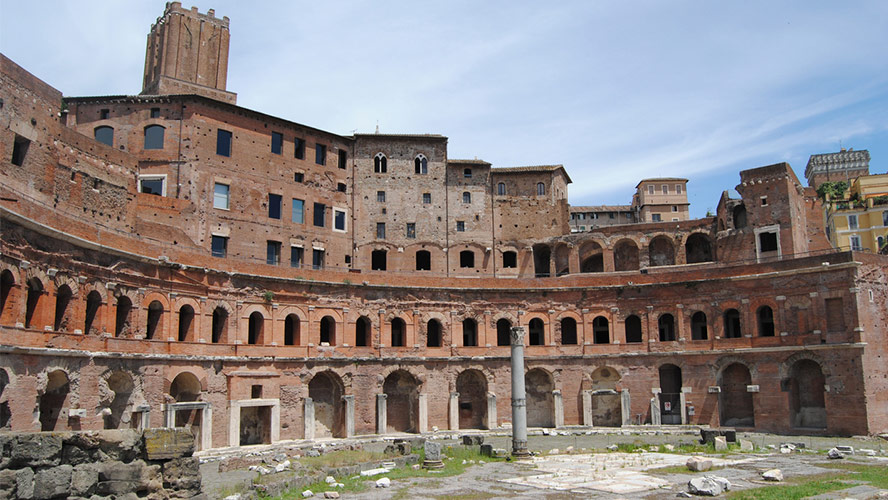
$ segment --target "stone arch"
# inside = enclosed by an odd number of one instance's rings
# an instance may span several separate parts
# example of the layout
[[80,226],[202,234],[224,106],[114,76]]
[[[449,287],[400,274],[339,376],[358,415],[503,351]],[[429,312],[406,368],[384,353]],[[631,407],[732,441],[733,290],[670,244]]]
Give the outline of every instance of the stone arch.
[[827,429],[827,417],[825,391],[826,376],[823,364],[806,357],[799,357],[789,367],[787,384],[789,389],[790,425],[796,429]]
[[690,318],[691,334],[692,340],[708,340],[708,319],[705,312],[698,310],[692,313]]
[[596,344],[606,344],[610,343],[610,328],[609,321],[605,315],[599,315],[594,318],[592,323],[593,327],[593,342]]
[[368,312],[367,314],[361,314],[354,320],[354,344],[358,347],[367,347],[373,345],[373,323]]
[[724,426],[737,427],[755,427],[753,394],[747,391],[748,386],[752,384],[752,377],[749,369],[745,363],[733,362],[721,368],[718,375],[718,384],[720,388],[719,399],[720,423]]
[[171,379],[168,388],[168,393],[174,402],[189,402],[200,401],[202,393],[206,390],[206,382],[190,371],[182,370]]
[[564,313],[558,317],[558,326],[560,333],[561,345],[574,345],[578,344],[579,335],[578,334],[578,325],[582,323],[582,319],[572,313]]
[[[42,431],[51,431],[60,430],[58,420],[67,421],[66,413],[70,406],[70,396],[72,389],[68,374],[65,370],[56,368],[44,372],[45,378],[39,382],[43,389],[38,391],[38,398],[39,420]],[[62,430],[66,427],[62,425]]]
[[546,331],[548,320],[546,316],[540,313],[532,313],[525,316],[524,320],[527,331],[526,339],[527,345],[546,345]]
[[593,371],[591,375],[591,388],[593,392],[591,397],[592,409],[592,421],[595,426],[618,427],[622,426],[622,403],[618,388],[621,378],[619,371],[609,366],[602,366]]
[[580,272],[587,273],[604,272],[603,247],[598,241],[590,239],[585,241],[580,245],[579,250]]
[[745,205],[741,202],[734,207],[732,211],[732,217],[733,225],[734,229],[744,229],[747,225],[747,211]]
[[627,343],[641,343],[643,340],[643,334],[641,317],[637,314],[629,314],[624,320],[624,324],[626,340]]
[[555,385],[553,375],[543,368],[534,368],[525,373],[526,400],[527,422],[528,427],[548,427],[550,428],[555,426],[554,412],[554,393]]
[[46,290],[44,286],[44,281],[35,276],[27,279],[26,284],[26,304],[25,327],[30,328],[34,327],[34,321],[41,321],[43,302],[42,297],[46,294]]
[[59,272],[53,278],[54,288],[58,289],[62,286],[68,286],[73,296],[77,296],[80,291],[80,285],[77,280],[68,274]]
[[324,315],[319,322],[319,341],[321,345],[325,344],[333,346],[337,344],[337,329],[336,327],[337,323],[334,317],[330,315]]
[[0,430],[9,430],[11,426],[11,411],[9,403],[9,394],[7,394],[7,390],[10,386],[10,376],[5,367],[0,367]]
[[127,371],[118,369],[119,370],[109,370],[100,377],[99,389],[101,413],[104,417],[104,429],[115,429],[133,427],[137,427],[137,422],[133,420],[132,415],[133,410],[137,403],[137,383],[133,376]]
[[0,271],[0,324],[13,324],[17,319],[14,305],[18,303],[17,297],[18,293],[16,279],[17,272],[11,268],[4,266]]
[[97,290],[93,289],[86,294],[86,302],[84,318],[84,326],[83,333],[89,335],[101,333],[99,329],[96,325],[96,320],[100,318],[101,316],[104,303],[103,295]]
[[456,390],[459,394],[458,401],[459,429],[486,429],[485,420],[487,413],[487,402],[488,382],[483,373],[475,369],[468,369],[461,372],[456,378]]
[[408,334],[407,329],[407,321],[399,315],[395,315],[387,322],[389,323],[390,339],[390,345],[393,347],[403,347],[407,345],[407,338]]
[[445,316],[437,313],[429,313],[423,316],[424,322],[422,323],[424,326],[425,343],[427,347],[440,347],[444,345],[444,334],[447,322]]
[[462,329],[462,346],[477,346],[478,344],[479,333],[478,328],[478,321],[472,317],[466,317],[461,321]]
[[153,339],[166,340],[167,314],[170,310],[170,305],[168,300],[164,295],[154,292],[149,292],[143,297],[142,306],[146,312],[144,324],[146,328],[144,338],[149,339]]
[[700,232],[695,232],[688,235],[685,241],[685,247],[686,263],[690,264],[695,263],[710,262],[714,260],[713,251],[713,246],[710,238],[708,234]]
[[413,433],[418,431],[420,381],[409,372],[403,369],[397,369],[388,374],[384,379],[383,388],[383,393],[387,395],[386,412],[387,432],[409,432]]
[[772,337],[776,335],[776,323],[774,313],[774,308],[768,304],[763,304],[755,309],[755,314],[757,329],[757,335],[763,337]]
[[503,315],[495,322],[497,334],[497,346],[507,346],[511,345],[511,330],[513,323],[507,315]]
[[629,271],[640,269],[639,250],[639,245],[634,239],[625,238],[616,242],[614,246],[614,267],[615,271]]
[[56,298],[53,326],[53,331],[71,331],[71,326],[73,313],[71,309],[74,293],[68,284],[66,283],[56,288],[55,292]]
[[340,438],[345,437],[345,413],[342,398],[344,394],[344,385],[341,378],[334,372],[327,370],[314,374],[308,384],[308,395],[313,401],[315,422],[315,437],[335,437]]
[[265,318],[261,311],[255,310],[248,315],[248,325],[247,332],[248,336],[247,340],[247,344],[252,345],[265,345]]
[[680,408],[680,396],[683,384],[682,371],[681,367],[675,364],[669,363],[664,363],[659,366],[658,371],[660,387],[661,392],[659,396],[661,417],[662,424],[682,424],[682,408]]
[[175,301],[177,341],[197,342],[199,337],[200,327],[201,305],[197,299],[190,297],[182,297]]
[[571,250],[569,245],[565,243],[560,243],[555,246],[554,257],[556,273],[556,276],[566,275],[570,273],[570,260]]
[[665,235],[658,235],[650,240],[648,247],[649,253],[649,263],[650,267],[675,265],[675,246],[671,238]]
[[344,325],[344,320],[341,311],[329,308],[317,308],[313,314],[313,324],[316,324],[318,344],[326,342],[331,346],[340,345],[343,341],[344,331],[341,330]]
[[668,341],[676,341],[676,325],[674,316],[670,313],[663,313],[658,316],[657,325],[658,325],[659,341],[663,342]]

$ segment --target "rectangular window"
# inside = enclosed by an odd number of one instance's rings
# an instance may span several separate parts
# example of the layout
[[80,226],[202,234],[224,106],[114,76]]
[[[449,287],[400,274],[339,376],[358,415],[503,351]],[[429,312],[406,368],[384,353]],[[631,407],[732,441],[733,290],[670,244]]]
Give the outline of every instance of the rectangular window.
[[682,185],[678,184],[675,185],[675,190],[676,194],[681,194],[682,192]]
[[463,195],[463,203],[465,203],[467,204],[471,203],[471,193],[467,192],[464,192]]
[[268,217],[274,219],[281,219],[282,205],[282,195],[269,193],[268,212]]
[[215,183],[214,188],[214,208],[228,210],[229,208],[229,198],[230,186],[226,184],[219,183]]
[[315,227],[325,227],[325,212],[326,208],[325,204],[319,203],[314,203],[313,222]]
[[761,197],[760,198],[760,202],[761,206],[767,206],[768,204],[767,196],[763,196]]
[[294,138],[295,151],[294,156],[297,159],[305,159],[305,143],[303,139],[299,138]]
[[384,203],[386,200],[386,192],[384,191],[377,191],[377,202]]
[[268,240],[267,243],[267,258],[266,262],[270,265],[279,265],[280,261],[281,247],[281,242]]
[[304,223],[304,201],[300,199],[292,199],[292,210],[291,221],[295,223],[302,224]]
[[845,330],[844,313],[844,307],[843,300],[840,296],[836,298],[829,298],[825,299],[825,306],[828,332],[841,332]]
[[411,239],[415,239],[416,237],[416,228],[415,223],[407,223],[406,230],[406,238]]
[[850,242],[852,251],[853,250],[858,251],[862,250],[861,240],[860,236],[855,235],[850,237]]
[[657,222],[661,221],[661,214],[652,214],[652,220],[653,222]]
[[294,175],[294,182],[301,183],[305,182],[304,181],[304,173],[300,172],[295,172]]
[[228,238],[226,237],[212,235],[211,240],[211,246],[212,256],[215,257],[223,258],[227,256],[227,246]]
[[347,153],[346,151],[342,149],[338,149],[338,167],[341,169],[346,169],[347,167]]
[[159,196],[165,196],[166,180],[166,175],[145,175],[143,176],[139,176],[139,192],[145,194],[151,194]]
[[456,224],[456,231],[459,232],[464,232],[465,230],[465,222],[463,221],[457,221]]
[[672,212],[678,212],[678,207],[676,206],[672,206]]
[[271,152],[278,155],[282,154],[283,142],[283,134],[276,132],[272,132],[271,137]]
[[517,268],[517,253],[513,251],[507,251],[503,253],[503,268]]
[[858,216],[856,215],[849,215],[848,217],[848,221],[849,229],[858,229]]
[[222,156],[229,157],[231,156],[232,136],[232,132],[222,129],[218,129],[217,134],[217,143],[216,154]]
[[376,223],[376,238],[381,240],[386,238],[385,223]]
[[422,203],[425,204],[431,204],[431,194],[429,193],[423,193],[422,196]]
[[321,144],[316,144],[316,164],[321,165],[326,165],[326,146]]
[[150,113],[150,118],[159,118],[160,116],[160,108],[151,108]]
[[668,194],[668,185],[663,185],[661,186],[662,194]]
[[338,183],[337,186],[337,191],[345,193],[347,191],[347,187],[345,183]]
[[463,176],[464,174],[464,178],[471,178],[472,176],[472,169],[470,168],[465,168],[464,171]]
[[770,252],[778,250],[777,232],[763,232],[759,234],[759,243],[761,252]]
[[109,109],[101,109],[100,112],[100,119],[108,119],[109,117]]
[[334,231],[346,231],[346,211],[338,209],[333,209],[334,217]]
[[614,219],[615,216],[613,212],[609,212],[608,215],[609,219]]
[[653,185],[649,185],[648,188],[648,193],[651,195],[655,194],[654,193],[654,189],[655,189]]
[[291,246],[290,265],[291,267],[298,268],[302,266],[303,261],[304,251],[302,247]]
[[17,166],[23,166],[24,161],[31,141],[16,134],[14,141],[11,162]]
[[324,268],[325,255],[325,251],[322,249],[313,249],[313,256],[312,267],[316,270]]

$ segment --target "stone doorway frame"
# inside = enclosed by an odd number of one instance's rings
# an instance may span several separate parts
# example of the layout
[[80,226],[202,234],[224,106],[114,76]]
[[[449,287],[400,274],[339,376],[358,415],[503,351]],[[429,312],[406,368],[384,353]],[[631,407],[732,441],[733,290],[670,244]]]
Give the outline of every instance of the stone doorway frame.
[[280,441],[280,399],[246,399],[244,400],[231,400],[229,414],[229,446],[234,447],[240,447],[240,437],[241,409],[248,407],[271,407],[270,436],[270,445]]
[[[201,420],[200,427],[201,431],[200,450],[196,451],[204,451],[212,448],[212,408],[210,402],[181,402],[165,404],[163,409],[164,413],[164,427],[171,428],[175,428],[175,422],[176,412],[183,411],[201,410]],[[142,417],[147,418],[149,412],[145,411]]]

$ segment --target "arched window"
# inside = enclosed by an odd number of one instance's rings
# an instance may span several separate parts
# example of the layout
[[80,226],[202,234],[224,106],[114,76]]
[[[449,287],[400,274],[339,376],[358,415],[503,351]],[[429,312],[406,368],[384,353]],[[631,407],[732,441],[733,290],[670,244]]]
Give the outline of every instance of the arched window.
[[299,317],[295,314],[290,314],[285,318],[284,333],[284,345],[300,345],[300,324]]
[[404,320],[400,318],[394,318],[391,322],[391,347],[402,347],[406,345],[406,325]]
[[469,192],[463,192],[462,196],[463,200],[463,204],[464,203],[468,204],[471,203],[471,193]]
[[321,344],[336,345],[336,340],[335,336],[336,324],[335,320],[329,316],[324,316],[321,321],[320,328],[320,340]]
[[506,187],[505,183],[501,182],[497,184],[497,195],[501,196],[506,195]]
[[7,302],[12,294],[12,291],[15,284],[15,279],[11,271],[5,270],[0,273],[0,318],[7,311],[6,306]]
[[430,319],[427,324],[427,347],[441,347],[442,343],[441,333],[442,329],[441,324],[438,320],[434,319]]
[[545,184],[541,182],[537,184],[537,194],[538,196],[542,196],[546,194],[546,191]]
[[54,325],[54,331],[68,331],[68,307],[72,298],[73,294],[69,286],[67,285],[62,285],[57,291]]
[[193,321],[195,316],[195,312],[192,306],[186,304],[181,307],[179,311],[178,326],[178,341],[193,341],[192,335],[193,331]]
[[477,346],[477,325],[474,319],[468,318],[463,321],[463,346]]
[[100,142],[109,146],[113,146],[113,137],[114,129],[109,126],[99,126],[94,129],[94,136],[96,141]]
[[496,324],[497,332],[497,346],[507,346],[511,345],[511,331],[512,323],[507,319],[503,318],[498,320]]
[[642,342],[642,326],[640,318],[635,315],[630,315],[625,320],[626,343],[638,343]]
[[566,317],[561,320],[561,336],[562,344],[567,345],[573,345],[577,344],[577,323],[575,319],[570,317]]
[[428,174],[428,160],[424,155],[420,154],[414,159],[415,167],[415,174],[424,175]]
[[474,260],[474,252],[470,250],[464,250],[460,252],[460,268],[474,268],[475,264]]
[[382,153],[380,152],[375,155],[374,160],[374,173],[387,173],[387,157]]
[[757,312],[759,331],[759,336],[769,337],[775,335],[775,329],[773,311],[769,306],[761,306]]
[[707,318],[705,313],[701,311],[696,311],[691,318],[691,326],[692,340],[704,340],[708,339]]
[[725,338],[741,338],[741,329],[740,314],[738,310],[734,309],[729,309],[724,313],[725,333]]
[[42,282],[36,278],[32,278],[27,281],[27,292],[26,313],[25,328],[32,328],[32,323],[35,318],[38,306],[41,298],[44,292],[44,288]]
[[601,315],[593,319],[593,342],[596,344],[609,344],[609,323],[607,319]]
[[163,126],[157,125],[150,125],[144,128],[144,144],[143,149],[147,150],[152,149],[163,149],[164,145],[164,134],[165,130]]
[[675,341],[675,328],[674,317],[670,314],[663,314],[658,318],[659,340],[662,341]]
[[146,339],[153,339],[158,334],[163,334],[163,315],[164,309],[162,303],[156,300],[154,300],[149,304],[147,317],[146,334]]
[[431,266],[430,263],[431,259],[430,252],[426,250],[420,250],[416,252],[415,259],[416,260],[415,265],[415,270],[430,270]]
[[228,311],[222,307],[216,307],[213,312],[212,322],[211,343],[218,343],[227,341]]
[[539,318],[533,318],[529,323],[529,345],[544,345],[544,325],[543,321]]
[[361,315],[356,322],[355,327],[355,345],[357,346],[364,347],[369,345],[371,334],[371,321],[366,317]]
[[130,333],[130,316],[132,308],[132,301],[126,296],[121,295],[117,300],[116,307],[115,337],[120,337]]
[[98,314],[98,312],[102,304],[101,294],[98,291],[94,290],[87,295],[86,314],[85,313],[84,330],[82,331],[86,334],[92,333],[93,325]]
[[263,344],[264,322],[264,317],[260,312],[256,311],[249,316],[248,333],[248,344],[252,345]]

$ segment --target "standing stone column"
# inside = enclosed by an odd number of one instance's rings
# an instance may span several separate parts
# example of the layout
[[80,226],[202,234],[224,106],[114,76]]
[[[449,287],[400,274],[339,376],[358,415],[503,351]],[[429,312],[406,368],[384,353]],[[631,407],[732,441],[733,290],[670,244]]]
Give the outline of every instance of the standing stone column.
[[487,429],[493,429],[497,428],[497,406],[496,408],[497,401],[496,394],[492,392],[488,392],[487,397]]
[[631,424],[631,405],[630,394],[628,389],[623,389],[621,392],[621,413],[622,425],[626,426]]
[[308,397],[304,399],[304,440],[315,440],[315,411],[312,397]]
[[527,447],[526,400],[524,364],[524,347],[525,327],[512,327],[510,332],[511,348],[511,393],[512,415],[512,455],[518,458],[526,458],[530,456]]
[[345,429],[346,437],[349,438],[354,436],[355,428],[354,401],[354,395],[343,395],[341,398],[344,404],[345,422]]
[[377,434],[381,435],[386,434],[387,426],[387,394],[383,393],[381,394],[377,394],[376,404],[377,408]]
[[650,403],[652,425],[658,426],[661,425],[660,398],[660,392],[655,392],[653,397],[651,398]]
[[564,422],[563,399],[562,394],[560,390],[553,390],[554,416],[554,420],[555,428],[560,428],[564,426]]
[[583,419],[583,425],[590,427],[594,426],[593,425],[592,396],[593,390],[583,390],[582,393]]
[[418,396],[418,432],[421,434],[428,432],[428,394],[424,393],[420,393]]
[[459,430],[459,401],[458,403],[459,393],[457,392],[451,392],[449,400],[449,426],[450,430]]

